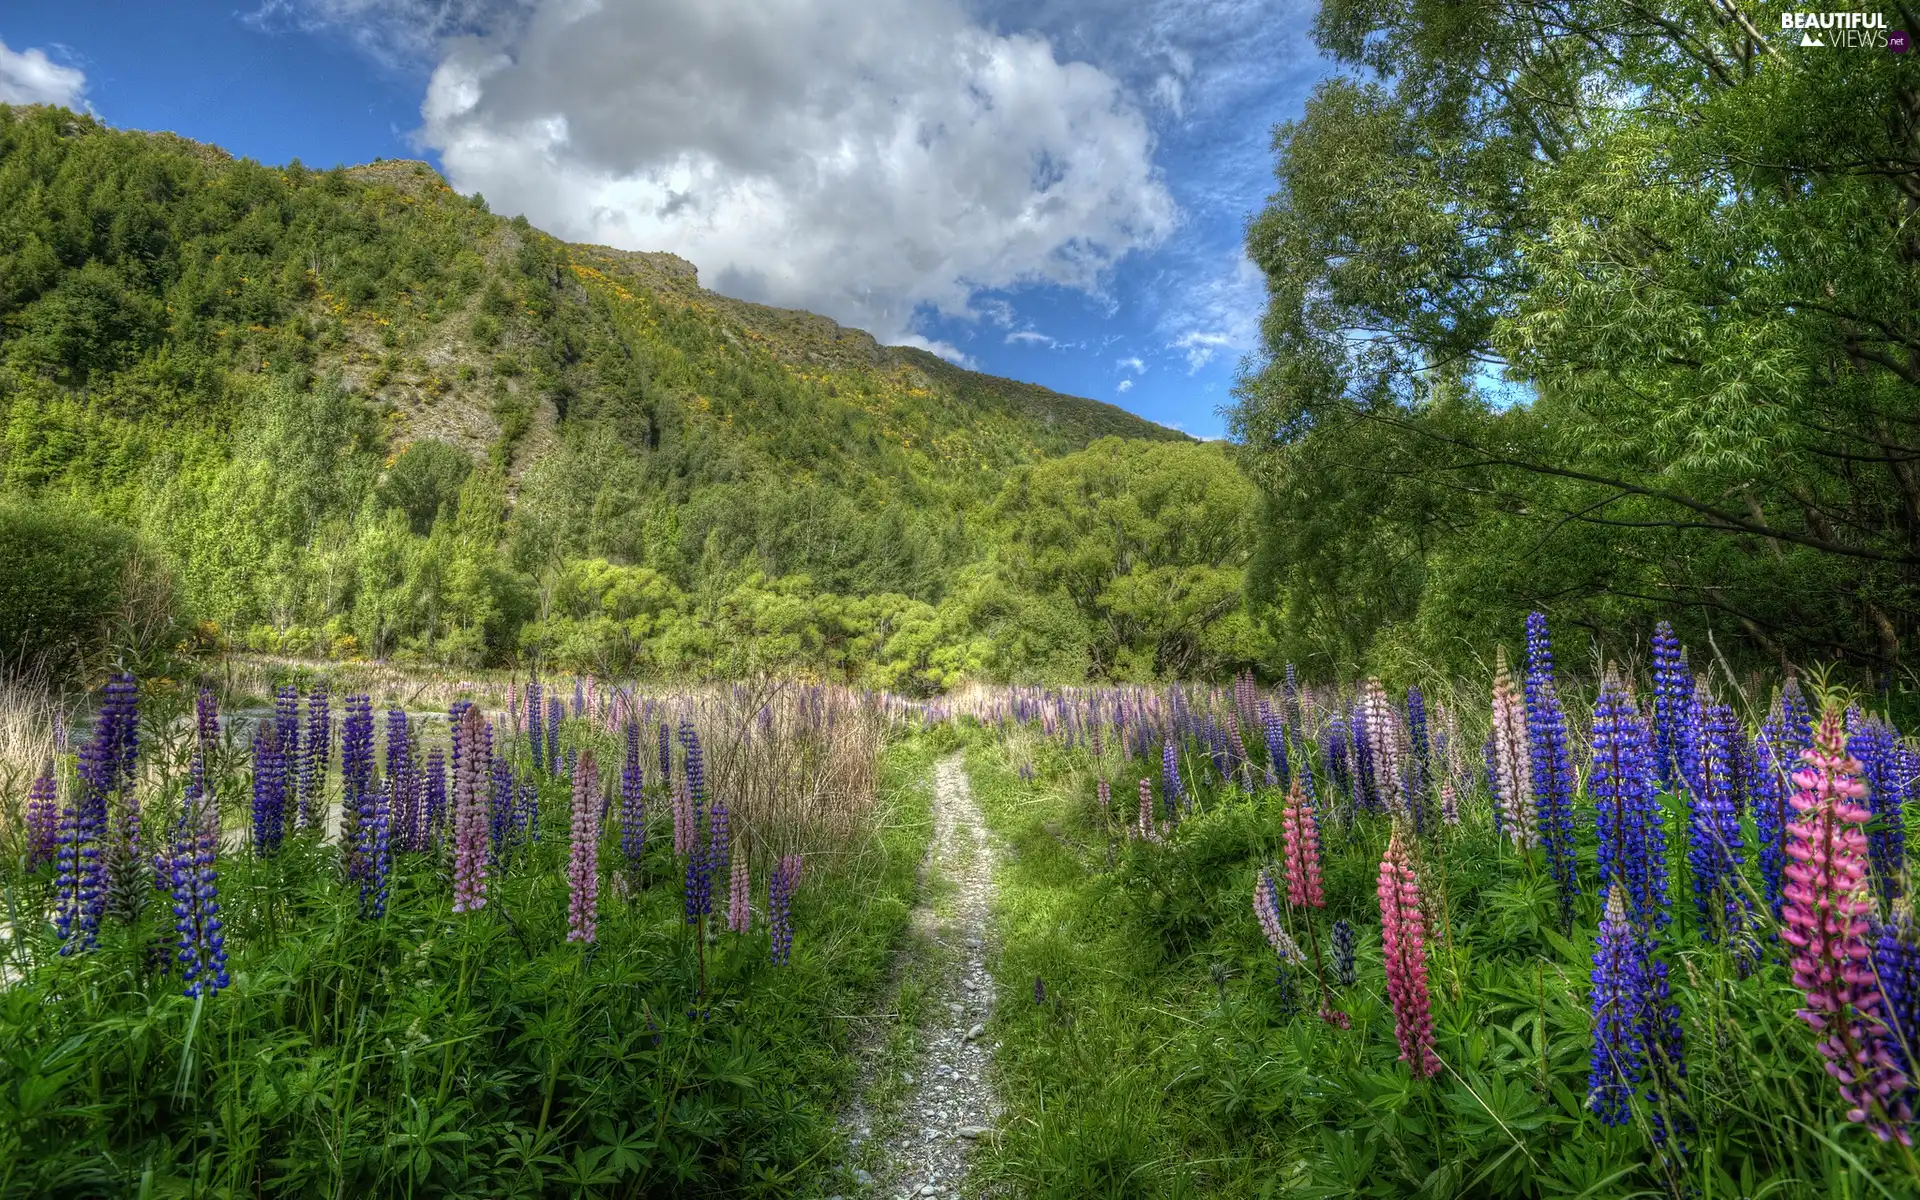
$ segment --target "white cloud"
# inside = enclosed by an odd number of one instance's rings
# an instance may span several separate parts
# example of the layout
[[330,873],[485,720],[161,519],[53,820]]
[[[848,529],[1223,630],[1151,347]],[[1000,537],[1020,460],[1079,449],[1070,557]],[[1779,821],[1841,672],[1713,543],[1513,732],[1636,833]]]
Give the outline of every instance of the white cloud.
[[84,108],[85,76],[81,69],[53,62],[42,48],[29,48],[16,53],[0,40],[0,104],[48,104],[77,109]]
[[1122,379],[1117,385],[1117,391],[1121,393],[1125,393],[1131,390],[1134,385],[1134,380],[1130,379]]
[[927,351],[964,368],[975,369],[978,364],[975,359],[948,342],[930,339],[915,333],[908,333],[899,336],[891,344],[910,346]]
[[[487,35],[445,39],[422,108],[421,142],[437,151],[456,189],[484,192],[495,211],[516,212],[566,238],[677,252],[697,264],[707,285],[744,298],[824,313],[895,343],[923,334],[930,316],[1011,323],[1011,311],[982,293],[1044,283],[1099,294],[1109,270],[1128,253],[1161,244],[1180,217],[1153,160],[1155,140],[1144,114],[1112,76],[1083,62],[1058,62],[1051,43],[1038,35],[989,32],[951,0],[661,0],[642,6],[578,0],[528,0]],[[309,14],[422,8],[419,0],[271,0]],[[487,1],[427,6],[456,27]]]
[[1145,374],[1148,368],[1137,355],[1116,360],[1116,366],[1126,370],[1130,370],[1136,374]]
[[1237,255],[1231,270],[1208,275],[1188,285],[1183,304],[1163,321],[1163,326],[1181,331],[1168,340],[1167,349],[1185,351],[1190,375],[1210,363],[1220,351],[1248,352],[1258,345],[1258,322],[1266,300],[1264,275],[1244,252]]
[[1014,344],[1035,345],[1052,348],[1059,344],[1057,339],[1034,330],[1018,330],[1007,334],[1004,339],[1007,344]]

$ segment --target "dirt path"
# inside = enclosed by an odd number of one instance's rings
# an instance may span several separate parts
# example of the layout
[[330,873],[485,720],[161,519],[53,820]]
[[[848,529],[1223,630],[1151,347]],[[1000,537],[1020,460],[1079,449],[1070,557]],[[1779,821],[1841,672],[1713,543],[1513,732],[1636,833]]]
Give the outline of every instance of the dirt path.
[[[856,1179],[872,1196],[957,1196],[967,1156],[975,1141],[992,1133],[999,1114],[989,1074],[992,1055],[983,1030],[994,1004],[994,983],[986,968],[986,933],[992,889],[993,854],[958,752],[937,763],[934,781],[934,833],[922,871],[921,901],[912,918],[928,968],[929,992],[917,1038],[917,1058],[893,1082],[905,1084],[896,1109],[877,1122],[863,1100],[846,1118],[856,1145],[873,1135],[879,1141],[864,1157],[873,1170],[857,1172]],[[871,1061],[860,1086],[863,1098],[888,1090],[876,1074],[899,1068],[883,1059]]]

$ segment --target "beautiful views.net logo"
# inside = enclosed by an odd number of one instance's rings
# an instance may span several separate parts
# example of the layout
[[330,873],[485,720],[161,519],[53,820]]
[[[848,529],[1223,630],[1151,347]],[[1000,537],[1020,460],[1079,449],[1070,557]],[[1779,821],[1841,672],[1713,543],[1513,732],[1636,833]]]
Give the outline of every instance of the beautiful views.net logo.
[[1802,31],[1799,46],[1819,48],[1889,49],[1896,53],[1905,53],[1910,42],[1905,31],[1888,29],[1886,14],[1857,12],[1788,12],[1781,15],[1781,29]]

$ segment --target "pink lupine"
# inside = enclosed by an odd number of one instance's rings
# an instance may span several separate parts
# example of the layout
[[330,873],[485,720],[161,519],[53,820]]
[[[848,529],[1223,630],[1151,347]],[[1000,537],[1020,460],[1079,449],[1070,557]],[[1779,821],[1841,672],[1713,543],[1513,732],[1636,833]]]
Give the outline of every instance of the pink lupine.
[[727,922],[728,930],[742,935],[750,930],[750,914],[749,899],[750,877],[746,856],[736,844],[732,856],[729,904]]
[[489,824],[486,771],[483,752],[485,727],[478,708],[466,708],[454,732],[458,740],[453,803],[454,869],[454,913],[480,910],[486,901]]
[[1100,778],[1097,784],[1097,797],[1103,826],[1107,824],[1110,818],[1111,802],[1111,792],[1109,784],[1105,778]]
[[1451,782],[1442,783],[1440,799],[1441,803],[1441,814],[1444,823],[1456,826],[1460,824],[1460,816],[1455,788]]
[[1781,937],[1794,947],[1791,964],[1795,983],[1807,996],[1799,1015],[1822,1037],[1818,1047],[1839,1087],[1850,1120],[1864,1123],[1881,1139],[1911,1144],[1907,1124],[1913,1118],[1905,1092],[1909,1083],[1891,1055],[1881,993],[1872,964],[1868,919],[1873,906],[1867,886],[1868,844],[1863,827],[1872,814],[1862,802],[1861,762],[1849,755],[1839,713],[1829,708],[1818,725],[1813,746],[1800,752],[1804,765],[1793,773],[1793,805],[1799,815],[1789,827]]
[[1504,647],[1496,650],[1496,668],[1493,691],[1492,733],[1493,749],[1492,775],[1505,831],[1519,849],[1528,850],[1537,844],[1532,797],[1531,764],[1524,698],[1514,684],[1506,662]]
[[1315,813],[1296,778],[1290,790],[1287,807],[1283,813],[1283,839],[1289,903],[1301,907],[1324,908],[1324,902]]
[[1407,1062],[1417,1077],[1432,1077],[1442,1066],[1433,1049],[1432,1021],[1424,944],[1426,933],[1419,882],[1399,829],[1394,830],[1380,866],[1377,892],[1382,914],[1382,937],[1389,997],[1395,1016],[1396,1035],[1401,1049],[1401,1061]]
[[1403,786],[1400,767],[1403,754],[1403,735],[1396,710],[1378,679],[1370,678],[1364,683],[1359,700],[1360,715],[1365,724],[1367,750],[1370,759],[1375,787],[1388,813],[1403,817],[1412,815],[1410,799]]
[[597,765],[591,749],[582,752],[575,765],[572,790],[571,835],[568,877],[570,901],[568,941],[594,942],[596,935],[600,806],[598,795]]

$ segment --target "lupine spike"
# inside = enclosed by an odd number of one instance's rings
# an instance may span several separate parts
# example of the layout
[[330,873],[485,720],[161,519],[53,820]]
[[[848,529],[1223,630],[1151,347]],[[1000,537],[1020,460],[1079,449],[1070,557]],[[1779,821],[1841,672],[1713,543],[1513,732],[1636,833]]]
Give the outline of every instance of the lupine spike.
[[463,713],[455,728],[453,820],[454,856],[454,892],[453,911],[457,913],[477,911],[486,904],[487,878],[488,823],[485,802],[484,763],[480,750],[484,722],[478,709],[470,707]]
[[1574,771],[1567,747],[1566,725],[1557,692],[1552,653],[1544,613],[1530,613],[1526,622],[1528,651],[1525,690],[1533,788],[1541,840],[1559,894],[1562,928],[1570,928],[1574,899],[1579,893],[1572,800]]
[[1523,852],[1537,845],[1532,798],[1533,787],[1525,705],[1512,680],[1503,647],[1496,650],[1492,721],[1488,759],[1489,785],[1496,799],[1495,813],[1503,832]]
[[566,940],[592,943],[596,938],[597,920],[599,823],[598,784],[597,768],[592,751],[588,750],[578,758],[572,779],[571,834],[568,878],[569,886],[569,929]]
[[1399,829],[1394,830],[1380,866],[1377,892],[1382,914],[1382,936],[1389,997],[1395,1017],[1396,1036],[1401,1050],[1401,1061],[1408,1063],[1416,1077],[1427,1078],[1439,1072],[1441,1065],[1433,1046],[1432,1022],[1425,947],[1426,927],[1418,878]]
[[1285,859],[1289,903],[1296,906],[1316,908],[1324,907],[1317,824],[1314,811],[1297,781],[1290,792],[1288,807],[1284,810],[1282,818]]

